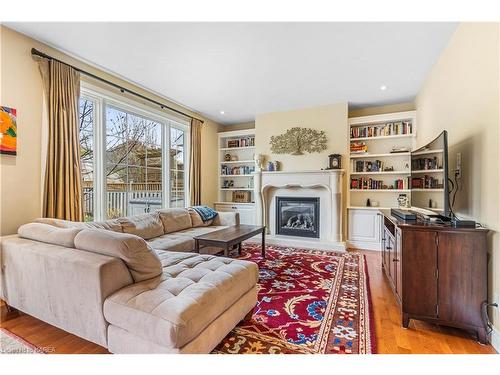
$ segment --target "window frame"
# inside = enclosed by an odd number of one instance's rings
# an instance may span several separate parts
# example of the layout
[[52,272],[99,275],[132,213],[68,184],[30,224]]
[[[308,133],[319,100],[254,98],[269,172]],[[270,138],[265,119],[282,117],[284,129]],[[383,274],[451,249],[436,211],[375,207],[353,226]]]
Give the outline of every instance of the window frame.
[[190,121],[180,117],[155,108],[123,95],[119,95],[85,81],[81,81],[80,98],[88,99],[94,101],[94,122],[93,127],[94,139],[93,172],[94,176],[93,183],[94,195],[93,199],[94,221],[107,220],[106,213],[107,202],[106,183],[106,108],[110,106],[116,109],[154,121],[161,124],[162,154],[162,208],[170,208],[170,128],[175,128],[184,132],[184,191],[185,206],[189,204],[190,198],[189,179],[190,157]]

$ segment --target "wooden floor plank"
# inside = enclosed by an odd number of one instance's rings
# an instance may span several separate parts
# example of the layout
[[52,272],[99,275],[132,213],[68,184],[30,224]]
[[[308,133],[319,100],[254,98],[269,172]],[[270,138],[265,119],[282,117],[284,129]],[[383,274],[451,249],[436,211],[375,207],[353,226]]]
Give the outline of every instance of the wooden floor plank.
[[[471,334],[464,331],[453,328],[439,326],[412,320],[408,329],[402,328],[399,309],[391,289],[381,267],[380,253],[371,251],[358,251],[366,255],[374,312],[375,334],[378,353],[391,354],[422,354],[426,353],[439,354],[465,353],[476,354],[497,353],[490,345],[480,345]],[[109,353],[105,348],[80,338],[48,324],[26,314],[5,314],[2,310],[2,318],[0,325],[32,343],[38,346],[48,348],[50,352],[74,354],[78,353],[95,354]],[[4,309],[3,302],[0,306]]]

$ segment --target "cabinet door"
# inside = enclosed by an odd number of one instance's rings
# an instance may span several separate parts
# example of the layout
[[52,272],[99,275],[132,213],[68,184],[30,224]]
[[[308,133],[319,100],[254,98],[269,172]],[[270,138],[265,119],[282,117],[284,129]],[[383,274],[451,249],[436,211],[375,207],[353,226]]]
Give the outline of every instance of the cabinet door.
[[254,208],[242,207],[243,208],[238,208],[238,211],[240,215],[240,223],[243,224],[251,225],[255,225],[256,219],[255,214],[256,216],[255,210]]
[[387,274],[390,275],[391,269],[391,265],[390,267],[391,261],[390,262],[391,256],[391,237],[390,232],[386,229],[384,229],[385,246],[384,251],[384,264]]
[[479,233],[439,232],[438,237],[439,301],[439,318],[456,323],[461,323],[482,326],[481,311],[481,303],[487,299],[487,268],[486,235]]
[[381,234],[382,232],[381,239],[381,262],[383,267],[385,268],[386,266],[386,259],[385,261],[386,253],[386,245],[387,247],[386,233],[385,228],[382,228]]
[[437,233],[432,231],[408,230],[403,230],[402,235],[402,294],[403,312],[419,316],[432,317],[437,317]]
[[393,267],[395,274],[395,280],[396,292],[400,299],[402,294],[402,284],[401,253],[402,244],[401,241],[401,230],[398,228],[396,228],[396,235],[394,248],[394,252]]
[[366,249],[379,250],[381,246],[381,223],[380,214],[377,210],[369,209],[349,209],[348,232],[349,241],[352,246]]

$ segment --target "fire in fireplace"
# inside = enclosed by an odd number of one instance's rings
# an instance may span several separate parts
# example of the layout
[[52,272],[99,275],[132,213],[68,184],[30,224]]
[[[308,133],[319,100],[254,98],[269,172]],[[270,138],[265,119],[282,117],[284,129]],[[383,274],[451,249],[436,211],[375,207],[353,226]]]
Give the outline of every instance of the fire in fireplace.
[[319,238],[319,203],[320,199],[316,197],[276,197],[276,234],[289,235],[293,236]]

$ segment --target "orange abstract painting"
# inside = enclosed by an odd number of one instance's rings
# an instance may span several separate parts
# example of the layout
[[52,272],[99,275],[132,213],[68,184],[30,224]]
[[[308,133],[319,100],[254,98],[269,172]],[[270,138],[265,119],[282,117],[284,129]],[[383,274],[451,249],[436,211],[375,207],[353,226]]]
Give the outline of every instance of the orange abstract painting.
[[16,109],[5,107],[0,107],[0,154],[17,155],[17,130]]

